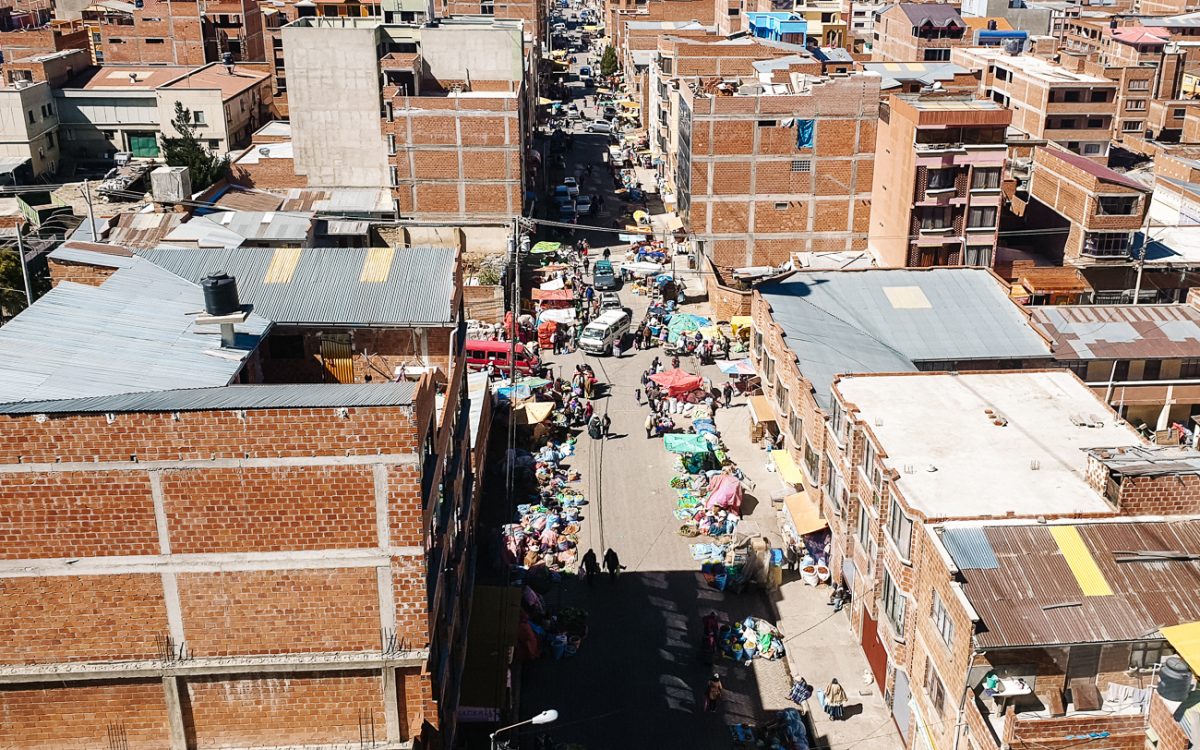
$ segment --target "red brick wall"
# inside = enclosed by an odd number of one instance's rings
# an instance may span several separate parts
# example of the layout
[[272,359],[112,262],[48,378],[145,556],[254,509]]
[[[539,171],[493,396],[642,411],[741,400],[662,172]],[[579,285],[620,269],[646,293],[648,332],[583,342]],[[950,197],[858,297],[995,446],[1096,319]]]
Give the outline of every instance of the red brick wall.
[[114,274],[117,269],[85,264],[70,263],[49,259],[48,264],[50,272],[52,285],[56,286],[63,281],[70,281],[97,287]]
[[153,658],[158,654],[155,638],[166,635],[168,631],[161,581],[159,575],[125,575],[0,578],[0,600],[5,604],[0,610],[0,663],[51,663],[55,662]]
[[1146,718],[1142,716],[1084,716],[1080,715],[1051,719],[1017,720],[1011,716],[1008,720],[1008,725],[1013,727],[1011,745],[1014,750],[1056,750],[1077,745],[1079,740],[1066,738],[1097,732],[1109,732],[1111,736],[1087,741],[1089,749],[1100,750],[1142,750],[1146,747],[1145,726]]
[[1187,750],[1191,743],[1181,725],[1175,719],[1172,712],[1167,706],[1156,690],[1151,696],[1148,717],[1148,725],[1157,734],[1159,739],[1156,750]]
[[1152,515],[1188,515],[1200,513],[1200,477],[1193,475],[1163,475],[1165,476],[1123,477],[1119,491],[1118,506],[1121,514],[1127,516]]
[[150,485],[147,476],[109,472],[84,472],[68,474],[39,473],[5,474],[0,480],[0,558],[13,559],[48,557],[87,557],[109,555],[158,554],[158,545]]
[[109,747],[109,727],[117,728],[128,743],[128,750],[160,750],[168,746],[168,723],[161,680],[105,682],[42,688],[23,686],[0,688],[0,750],[98,750]]
[[354,568],[348,569],[234,572],[178,575],[178,583],[188,644],[192,653],[197,656],[366,650],[380,647],[380,621],[375,568]]
[[164,471],[161,481],[173,553],[195,553],[364,548],[378,546],[372,466],[318,466]]
[[303,188],[308,186],[307,178],[296,174],[294,158],[264,158],[255,163],[236,163],[232,165],[231,172],[233,182],[246,187],[264,189],[280,189]]
[[184,725],[195,738],[194,750],[204,750],[231,747],[323,745],[337,743],[358,746],[361,724],[368,733],[373,724],[377,740],[386,737],[380,675],[364,673],[325,673],[320,675],[296,674],[267,677],[188,679],[186,687],[191,719]]

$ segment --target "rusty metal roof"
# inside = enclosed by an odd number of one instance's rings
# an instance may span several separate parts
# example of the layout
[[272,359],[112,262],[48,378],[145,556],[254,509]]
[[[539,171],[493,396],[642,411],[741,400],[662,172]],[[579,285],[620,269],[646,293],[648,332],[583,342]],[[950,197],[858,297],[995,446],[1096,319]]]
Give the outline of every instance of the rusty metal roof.
[[1031,307],[1031,319],[1054,341],[1054,356],[1058,360],[1200,358],[1200,310],[1188,304],[1165,304],[1161,305],[1091,305]]
[[983,527],[984,532],[999,564],[996,569],[962,569],[965,593],[981,619],[975,641],[978,649],[1130,641],[1153,638],[1161,627],[1200,620],[1200,561],[1168,560],[1117,562],[1118,552],[1167,551],[1200,554],[1200,520],[1165,522],[1096,523],[1076,525],[1084,544],[1113,594],[1106,596],[1085,596],[1068,561],[1050,532],[1052,527],[1044,524]]

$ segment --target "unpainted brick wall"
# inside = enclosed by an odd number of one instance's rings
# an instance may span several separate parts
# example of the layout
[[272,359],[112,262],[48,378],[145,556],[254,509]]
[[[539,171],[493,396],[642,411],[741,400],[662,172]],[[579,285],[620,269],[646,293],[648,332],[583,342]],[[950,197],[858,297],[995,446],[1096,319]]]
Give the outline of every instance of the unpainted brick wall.
[[0,687],[0,750],[97,750],[110,747],[108,731],[110,727],[118,730],[128,743],[129,750],[160,750],[168,746],[168,722],[162,682],[155,679],[112,682],[94,682],[44,687],[25,685]]

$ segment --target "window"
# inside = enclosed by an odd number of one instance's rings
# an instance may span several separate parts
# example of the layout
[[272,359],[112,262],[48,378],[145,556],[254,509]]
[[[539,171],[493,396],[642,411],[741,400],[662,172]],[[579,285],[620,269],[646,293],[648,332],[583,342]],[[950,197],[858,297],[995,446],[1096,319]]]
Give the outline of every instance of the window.
[[1166,658],[1177,653],[1166,641],[1160,640],[1153,641],[1141,641],[1132,643],[1130,658],[1130,668],[1143,669],[1149,669],[1162,662]]
[[390,165],[390,181],[392,186],[398,186],[398,167],[395,165]]
[[206,120],[204,112],[199,110],[192,111],[192,120],[193,124],[201,125],[205,124]]
[[804,464],[810,479],[814,485],[819,476],[819,456],[813,448],[811,444],[806,440],[804,444]]
[[950,60],[950,49],[946,48],[947,49],[925,49],[923,58],[925,61],[945,62]]
[[927,171],[927,191],[953,189],[955,186],[955,179],[957,170],[952,168],[944,169],[932,169]]
[[954,626],[945,605],[937,591],[933,592],[932,610],[931,615],[934,626],[943,642],[948,648],[952,647],[954,631]]
[[1088,360],[1072,360],[1064,362],[1064,365],[1076,375],[1080,380],[1087,381],[1087,377],[1089,365]]
[[775,202],[774,205],[775,210],[787,210],[790,205],[786,202]]
[[932,660],[926,657],[926,667],[924,679],[924,685],[926,693],[932,705],[939,715],[943,713],[945,702],[945,688],[933,665]]
[[1182,379],[1193,379],[1200,378],[1200,359],[1182,359],[1180,365],[1180,372],[1179,377]]
[[923,230],[929,230],[946,229],[952,227],[951,210],[947,207],[926,207],[921,210],[920,221],[920,228]]
[[763,351],[763,337],[760,331],[756,329],[753,334],[753,339],[754,353],[757,358],[761,358]]
[[860,546],[869,561],[873,561],[876,555],[877,549],[873,532],[873,519],[867,507],[866,503],[860,503],[858,519],[857,538]]
[[834,464],[830,454],[825,454],[825,461],[829,468],[828,475],[824,486],[824,490],[836,514],[840,516],[843,514],[843,508],[846,492],[846,486],[843,477]]
[[1089,118],[1087,121],[1087,128],[1091,129],[1104,127],[1104,120],[1100,118]]
[[967,266],[980,267],[991,267],[992,263],[992,254],[993,248],[989,245],[967,245],[965,252],[963,265]]
[[389,155],[396,155],[396,138],[394,133],[388,133],[387,136],[388,151]]
[[791,171],[801,173],[811,173],[812,169],[812,161],[807,159],[801,160],[791,160]]
[[1137,99],[1135,100],[1127,100],[1125,109],[1128,111],[1146,111],[1146,100],[1142,99]]
[[1086,143],[1083,144],[1081,153],[1085,155],[1102,155],[1104,152],[1104,144],[1098,143]]
[[34,110],[28,110],[27,114],[29,123],[34,125],[36,122],[36,115]]
[[888,513],[888,531],[901,557],[906,560],[910,559],[913,523],[911,519],[904,515],[896,498],[892,498]]
[[740,15],[740,8],[728,8],[728,17],[736,17]]
[[44,104],[41,108],[41,113],[43,118],[50,117],[53,113],[52,104]]
[[113,44],[123,44],[124,40],[121,38],[113,38],[109,37],[108,43]]
[[793,409],[789,415],[788,421],[789,429],[795,445],[798,446],[802,443],[803,429],[803,420],[798,411]]
[[970,207],[968,214],[968,228],[994,228],[996,225],[997,209],[995,206],[983,206],[979,207]]
[[783,385],[781,381],[777,381],[776,390],[776,398],[780,413],[784,413],[787,411],[789,400],[789,396],[788,389]]
[[1174,119],[1183,119],[1186,114],[1186,108],[1177,108],[1172,110],[1171,117]]
[[271,357],[277,359],[304,359],[304,353],[303,336],[299,334],[293,335],[272,335],[269,339],[269,352]]
[[1097,211],[1097,215],[1121,215],[1126,216],[1135,214],[1137,210],[1139,202],[1137,196],[1102,196],[1098,198]]
[[387,122],[393,122],[393,105],[390,101],[385,103],[385,118]]
[[972,181],[971,188],[977,190],[992,190],[999,189],[1000,185],[1001,170],[998,166],[993,168],[975,168],[972,173]]
[[1161,368],[1162,360],[1156,359],[1144,361],[1143,367],[1142,380],[1158,380],[1161,376]]
[[1143,125],[1141,121],[1122,121],[1122,132],[1136,132],[1142,129]]
[[148,38],[145,40],[147,44],[164,44],[165,40],[161,38]]
[[860,465],[861,472],[868,485],[871,487],[873,494],[877,497],[879,490],[879,486],[882,475],[878,465],[879,460],[877,453],[869,439],[864,435],[864,446],[863,459]]
[[897,638],[903,640],[904,633],[905,611],[905,598],[896,585],[888,569],[884,567],[881,604]]
[[55,140],[54,133],[49,132],[46,134],[47,144],[47,148],[54,148],[55,144]]
[[774,359],[767,355],[765,362],[764,374],[766,383],[772,383],[774,376]]
[[760,127],[774,127],[778,126],[778,120],[759,120],[756,124]]
[[1100,257],[1124,257],[1129,255],[1130,235],[1126,232],[1120,233],[1089,233],[1085,236],[1083,252],[1089,256]]
[[841,403],[835,399],[832,402],[830,412],[830,430],[839,445],[845,445],[848,427],[848,420],[847,415]]
[[1139,80],[1133,80],[1129,81],[1128,89],[1131,91],[1148,91],[1150,87],[1150,81],[1147,79],[1141,79]]

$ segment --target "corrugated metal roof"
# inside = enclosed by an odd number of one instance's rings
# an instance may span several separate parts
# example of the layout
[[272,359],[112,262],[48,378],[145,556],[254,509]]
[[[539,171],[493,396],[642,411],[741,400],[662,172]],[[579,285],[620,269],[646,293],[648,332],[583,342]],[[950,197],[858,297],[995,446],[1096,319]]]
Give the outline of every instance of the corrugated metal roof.
[[222,348],[217,327],[195,325],[195,314],[203,310],[203,294],[198,287],[143,260],[105,256],[132,265],[119,270],[99,287],[63,282],[0,329],[0,402],[70,398],[142,391],[225,385],[234,378],[271,324],[256,314],[238,327],[237,349]]
[[1098,305],[1034,307],[1031,311],[1034,322],[1054,341],[1055,357],[1060,360],[1189,358],[1200,357],[1200,311],[1188,304],[1171,305]]
[[988,270],[972,268],[941,268],[925,270],[879,269],[798,273],[779,281],[765,283],[757,289],[772,307],[774,320],[783,327],[789,347],[798,355],[801,373],[812,383],[817,401],[828,409],[832,379],[838,374],[915,371],[915,362],[1049,358],[1050,348]]
[[219,270],[236,277],[241,301],[253,305],[254,312],[277,323],[298,324],[412,326],[449,324],[454,318],[456,250],[447,248],[402,248],[395,251],[386,272],[363,279],[364,267],[376,257],[364,248],[302,248],[294,268],[286,278],[267,278],[276,250],[271,248],[245,248],[212,250],[162,248],[141,252],[140,256],[196,284],[206,276]]
[[1111,590],[1110,596],[1086,596],[1047,525],[985,526],[984,531],[999,561],[999,568],[963,570],[965,593],[982,620],[975,644],[981,648],[1130,641],[1150,638],[1161,627],[1200,620],[1200,561],[1162,560],[1150,562],[1116,562],[1116,553],[1128,551],[1175,551],[1200,555],[1200,520],[1165,522],[1093,523],[1076,526],[1082,541]]
[[1115,475],[1124,476],[1157,476],[1181,474],[1200,474],[1200,452],[1192,449],[1178,446],[1133,446],[1129,447],[1097,449],[1090,451],[1091,455]]
[[983,530],[977,527],[964,527],[962,528],[946,528],[941,531],[941,539],[956,566],[961,570],[976,569],[996,569],[999,564]]
[[235,385],[219,387],[140,392],[72,399],[0,404],[0,414],[17,415],[21,414],[197,411],[392,406],[411,405],[416,391],[416,384],[409,382],[394,383],[253,385]]

